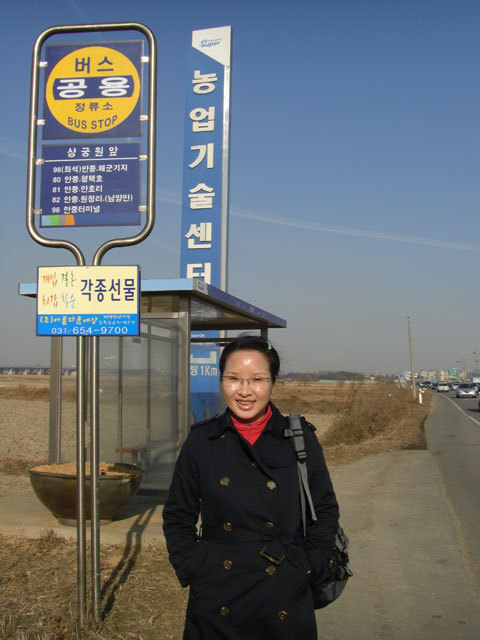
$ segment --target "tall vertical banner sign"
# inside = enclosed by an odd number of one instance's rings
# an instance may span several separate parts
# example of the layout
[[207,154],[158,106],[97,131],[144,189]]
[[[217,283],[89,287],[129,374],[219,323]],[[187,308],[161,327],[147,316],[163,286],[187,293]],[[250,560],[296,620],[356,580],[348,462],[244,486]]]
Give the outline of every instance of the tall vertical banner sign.
[[[227,238],[230,93],[231,49],[231,26],[192,31],[192,47],[190,52],[187,77],[183,172],[181,242],[181,277],[196,278],[223,290],[227,289]],[[191,417],[198,421],[216,413],[218,405],[218,361],[219,351],[217,347],[193,344],[191,351]],[[196,337],[217,337],[214,331]]]

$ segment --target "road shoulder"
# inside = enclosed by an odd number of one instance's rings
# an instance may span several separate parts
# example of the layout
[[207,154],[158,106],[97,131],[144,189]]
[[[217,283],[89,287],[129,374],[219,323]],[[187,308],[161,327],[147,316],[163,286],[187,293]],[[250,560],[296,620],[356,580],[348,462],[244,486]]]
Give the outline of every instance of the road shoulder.
[[374,455],[345,466],[333,467],[331,473],[341,508],[341,522],[350,539],[351,566],[354,575],[340,599],[325,609],[317,612],[318,627],[322,637],[344,640],[354,637],[358,640],[384,639],[469,640],[480,636],[479,596],[465,566],[456,527],[442,492],[438,470],[430,452],[406,450]]

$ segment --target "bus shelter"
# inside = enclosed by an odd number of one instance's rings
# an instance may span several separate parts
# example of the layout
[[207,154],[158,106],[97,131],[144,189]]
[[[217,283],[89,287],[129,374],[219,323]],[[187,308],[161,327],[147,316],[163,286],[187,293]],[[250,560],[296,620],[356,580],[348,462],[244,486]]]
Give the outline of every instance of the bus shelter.
[[[229,330],[258,332],[267,339],[269,329],[286,327],[287,321],[197,279],[161,279],[141,281],[141,333],[139,337],[100,337],[100,460],[134,463],[146,470],[141,491],[162,493],[168,488],[175,461],[193,418],[190,408],[190,351],[192,342],[209,343],[213,346],[227,342],[225,332]],[[69,338],[51,337],[51,346],[49,453],[49,463],[64,462],[65,423],[62,402],[65,392],[62,388],[62,340]],[[36,297],[36,284],[19,284],[19,295]],[[219,332],[220,337],[209,338],[207,332]],[[211,371],[212,375],[218,376],[218,371]]]

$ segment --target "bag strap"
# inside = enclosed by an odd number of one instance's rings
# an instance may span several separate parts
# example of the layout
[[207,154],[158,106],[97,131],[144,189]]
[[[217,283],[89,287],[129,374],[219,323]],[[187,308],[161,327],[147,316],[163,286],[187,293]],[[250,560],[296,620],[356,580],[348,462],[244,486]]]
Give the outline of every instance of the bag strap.
[[308,476],[306,462],[307,457],[301,419],[299,414],[289,414],[289,429],[285,429],[284,435],[287,437],[292,437],[292,441],[297,459],[297,464],[299,479],[300,502],[304,537],[306,535],[306,498],[308,503],[312,520],[316,521],[317,519],[308,483]]

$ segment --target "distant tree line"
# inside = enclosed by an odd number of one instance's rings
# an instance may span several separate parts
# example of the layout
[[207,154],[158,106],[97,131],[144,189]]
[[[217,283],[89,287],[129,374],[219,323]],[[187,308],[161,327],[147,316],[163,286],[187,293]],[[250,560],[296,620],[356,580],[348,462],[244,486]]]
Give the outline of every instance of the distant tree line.
[[334,381],[349,380],[363,380],[366,375],[356,372],[339,370],[341,371],[321,371],[308,373],[304,372],[291,372],[281,375],[281,379],[287,379],[302,382],[310,381],[312,382],[320,380],[330,380]]

